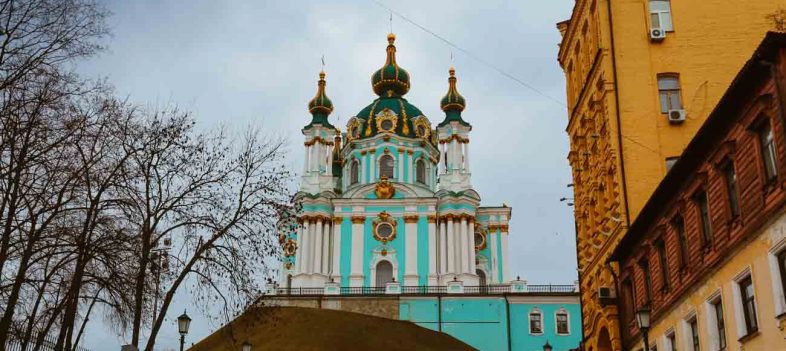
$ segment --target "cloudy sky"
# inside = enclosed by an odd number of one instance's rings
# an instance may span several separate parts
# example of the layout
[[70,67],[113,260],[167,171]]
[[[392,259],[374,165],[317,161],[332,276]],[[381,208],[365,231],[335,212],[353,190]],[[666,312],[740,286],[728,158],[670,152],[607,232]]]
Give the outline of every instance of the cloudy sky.
[[[260,126],[268,133],[286,136],[290,140],[291,168],[302,169],[302,136],[299,129],[311,119],[305,106],[315,93],[321,55],[325,56],[329,96],[336,106],[330,122],[341,126],[375,98],[370,86],[370,75],[384,63],[389,13],[373,0],[329,1],[158,1],[110,1],[112,37],[107,40],[108,50],[79,68],[87,76],[107,77],[116,87],[118,93],[137,103],[157,105],[173,103],[194,112],[201,128],[227,126],[238,131],[250,125]],[[438,105],[447,88],[447,70],[452,63],[456,67],[460,91],[469,105],[462,116],[474,126],[471,135],[472,182],[486,205],[509,204],[514,209],[510,229],[510,274],[535,283],[571,284],[576,278],[572,211],[558,199],[573,194],[566,185],[571,182],[567,161],[566,112],[563,74],[556,60],[559,35],[554,23],[569,17],[574,0],[464,1],[384,0],[380,2],[472,54],[453,49],[439,39],[394,15],[392,27],[397,37],[397,62],[411,73],[412,88],[406,97],[437,124],[444,116]],[[102,328],[97,317],[84,345],[93,350],[116,350],[128,339]],[[191,307],[189,313],[194,319],[188,341],[195,342],[216,328]],[[160,335],[158,346],[163,350],[178,346],[175,322],[171,318]],[[174,318],[193,302],[183,293],[168,315]],[[497,72],[476,57],[513,76],[559,102],[554,101]]]

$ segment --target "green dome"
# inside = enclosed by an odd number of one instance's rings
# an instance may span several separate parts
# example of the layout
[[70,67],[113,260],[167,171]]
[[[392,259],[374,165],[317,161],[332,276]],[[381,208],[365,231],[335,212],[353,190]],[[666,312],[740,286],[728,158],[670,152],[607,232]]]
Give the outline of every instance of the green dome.
[[312,115],[312,120],[310,124],[305,127],[308,127],[314,124],[320,124],[326,127],[335,128],[328,122],[328,116],[333,110],[333,103],[326,95],[325,90],[326,84],[324,71],[319,73],[318,89],[316,95],[308,104],[309,111]]
[[469,126],[469,124],[461,118],[461,112],[465,109],[466,105],[465,98],[457,91],[457,79],[455,76],[455,68],[451,67],[449,71],[450,76],[448,80],[449,82],[449,86],[448,91],[441,101],[440,106],[446,115],[445,120],[438,125],[441,126],[448,124],[453,121],[457,121],[463,125]]
[[394,126],[394,133],[401,136],[416,138],[416,133],[411,119],[423,115],[421,111],[402,97],[380,97],[359,112],[356,116],[365,120],[360,131],[360,138],[365,138],[374,136],[379,132],[378,127],[377,115],[386,110],[386,109],[396,115]]
[[395,35],[391,33],[388,37],[387,57],[386,62],[383,67],[376,71],[372,76],[372,86],[373,90],[377,95],[390,97],[395,96],[402,96],[406,94],[410,87],[410,80],[408,72],[397,65],[395,56],[396,50],[394,43],[395,39]]

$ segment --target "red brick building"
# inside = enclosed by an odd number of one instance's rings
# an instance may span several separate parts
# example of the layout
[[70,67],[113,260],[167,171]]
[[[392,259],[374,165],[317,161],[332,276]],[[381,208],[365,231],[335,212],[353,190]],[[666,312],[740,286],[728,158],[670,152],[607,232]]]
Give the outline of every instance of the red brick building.
[[786,349],[784,283],[786,279],[786,232],[784,209],[786,199],[786,34],[769,33],[739,73],[709,117],[653,194],[611,257],[619,265],[620,273],[617,283],[617,297],[624,350],[636,350],[642,341],[634,316],[636,310],[649,306],[652,314],[649,344],[660,350],[765,350]]

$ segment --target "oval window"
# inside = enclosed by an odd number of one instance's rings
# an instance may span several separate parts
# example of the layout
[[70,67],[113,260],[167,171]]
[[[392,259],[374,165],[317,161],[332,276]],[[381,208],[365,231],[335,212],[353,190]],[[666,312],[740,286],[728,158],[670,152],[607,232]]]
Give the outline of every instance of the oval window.
[[376,230],[377,232],[377,236],[383,239],[390,239],[393,234],[393,228],[391,224],[387,223],[381,223],[377,226]]
[[393,122],[390,120],[383,120],[380,125],[381,125],[382,129],[386,131],[391,131],[393,128]]
[[421,125],[417,127],[418,135],[422,137],[424,137],[426,132],[426,130],[424,126]]
[[475,233],[474,238],[475,246],[479,246],[483,244],[483,239],[484,241],[482,234],[478,233]]

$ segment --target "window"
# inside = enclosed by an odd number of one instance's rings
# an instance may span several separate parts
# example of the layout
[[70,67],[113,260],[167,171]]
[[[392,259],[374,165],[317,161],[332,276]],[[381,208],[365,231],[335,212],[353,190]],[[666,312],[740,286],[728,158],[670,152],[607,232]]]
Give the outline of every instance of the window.
[[541,312],[536,309],[529,314],[529,318],[530,332],[532,334],[543,334],[542,321],[542,316]]
[[667,347],[666,351],[678,351],[676,339],[676,335],[673,331],[667,335],[666,338],[666,343]]
[[778,265],[778,269],[780,276],[781,281],[781,285],[784,291],[786,292],[786,249],[780,252],[777,256]]
[[557,334],[561,335],[565,335],[569,334],[568,313],[562,309],[556,314],[556,322]]
[[661,112],[662,113],[668,113],[669,110],[679,110],[683,108],[680,95],[680,86],[678,77],[673,75],[660,75],[658,78],[658,84]]
[[394,177],[394,173],[395,163],[393,157],[390,155],[384,155],[380,157],[379,162],[380,178],[384,176],[390,179]]
[[728,160],[722,168],[722,172],[726,183],[726,189],[730,208],[732,217],[736,217],[740,215],[740,211],[737,184],[737,179],[735,169],[732,161]]
[[358,183],[359,179],[359,164],[357,160],[353,160],[350,167],[350,185],[353,185]]
[[694,196],[694,200],[697,206],[699,213],[701,228],[702,239],[702,243],[706,248],[712,244],[712,232],[710,220],[708,199],[706,191],[701,191]]
[[667,158],[666,159],[666,166],[667,172],[671,170],[671,169],[674,165],[679,159],[679,157],[669,157]]
[[690,340],[692,347],[692,351],[700,351],[700,347],[699,334],[698,325],[696,317],[694,317],[688,321],[690,334]]
[[632,322],[635,316],[634,310],[635,300],[635,295],[634,290],[632,284],[630,280],[624,280],[622,286],[624,297],[624,304],[623,309],[625,320],[628,322]]
[[669,279],[669,272],[665,242],[662,240],[658,240],[656,243],[657,253],[658,253],[660,269],[662,285],[662,290],[667,292],[670,288]]
[[642,270],[644,278],[645,292],[645,299],[644,304],[649,304],[652,300],[651,278],[649,262],[645,260],[641,260],[639,264]]
[[686,236],[684,220],[681,216],[676,216],[672,222],[672,225],[677,235],[678,246],[680,257],[680,268],[684,268],[689,262],[688,252],[687,247],[687,240]]
[[673,31],[673,28],[671,16],[670,1],[668,0],[650,0],[649,5],[651,25],[652,28],[660,28],[666,31]]
[[765,171],[766,182],[769,183],[773,181],[777,178],[776,157],[776,153],[771,126],[768,120],[765,120],[759,127],[757,131],[758,136],[761,148],[761,155]]
[[751,276],[748,276],[739,282],[740,295],[743,308],[743,313],[746,335],[750,335],[758,330],[757,315],[754,291]]
[[723,307],[721,298],[719,297],[711,303],[713,308],[714,316],[715,328],[717,332],[716,338],[715,340],[717,344],[717,350],[726,350],[727,344],[725,333],[725,322],[723,312]]
[[416,180],[418,183],[425,184],[426,182],[426,168],[425,162],[423,159],[419,159],[416,163]]

